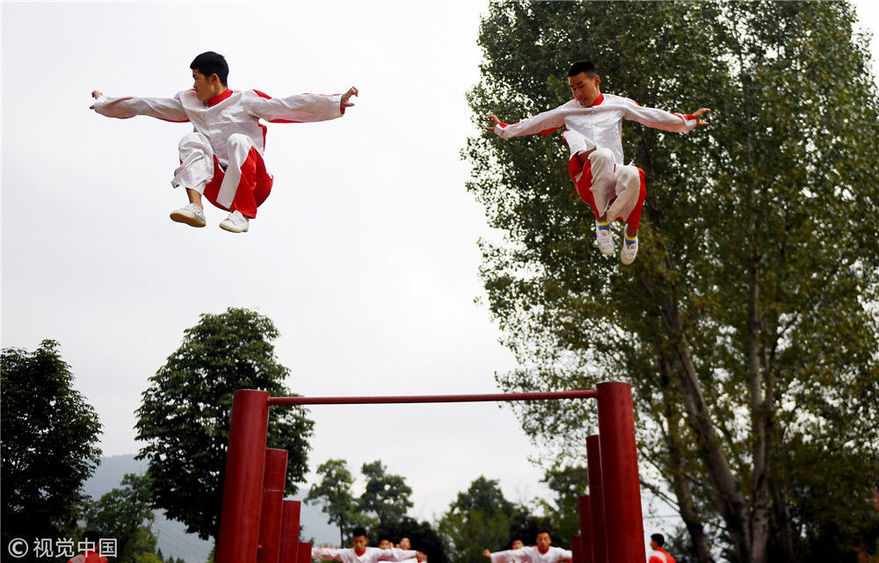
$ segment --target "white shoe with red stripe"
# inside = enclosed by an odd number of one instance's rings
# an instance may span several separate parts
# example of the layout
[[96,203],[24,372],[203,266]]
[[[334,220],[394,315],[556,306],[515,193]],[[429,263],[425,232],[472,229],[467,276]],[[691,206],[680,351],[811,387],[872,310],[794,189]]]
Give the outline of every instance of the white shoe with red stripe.
[[249,222],[248,218],[242,215],[239,211],[235,210],[229,214],[230,215],[219,224],[220,228],[233,233],[239,233],[248,231],[249,226]]
[[187,224],[194,227],[203,227],[206,225],[206,221],[203,209],[196,204],[191,203],[170,213],[170,217],[173,221]]
[[614,239],[611,230],[607,224],[600,225],[596,220],[595,234],[596,232],[596,245],[604,256],[612,256],[615,251]]
[[624,240],[620,253],[620,259],[623,265],[627,265],[632,264],[636,257],[638,250],[638,241],[636,237],[634,242],[630,243],[628,240]]

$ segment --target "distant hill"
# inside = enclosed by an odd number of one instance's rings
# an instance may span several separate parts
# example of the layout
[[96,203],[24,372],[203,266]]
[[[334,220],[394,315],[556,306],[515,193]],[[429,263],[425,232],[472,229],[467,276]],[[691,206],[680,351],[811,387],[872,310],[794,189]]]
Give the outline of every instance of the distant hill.
[[[158,537],[158,546],[165,557],[171,556],[182,559],[187,563],[206,563],[212,547],[212,542],[201,540],[197,535],[185,533],[185,525],[179,522],[167,519],[161,511],[157,511],[153,533]],[[91,478],[84,483],[84,492],[92,498],[97,499],[114,488],[119,487],[123,476],[127,473],[142,475],[147,471],[147,461],[134,460],[134,455],[123,455],[102,458],[101,463]],[[327,522],[322,512],[316,508],[303,503],[301,513],[302,538],[315,538],[317,543],[324,545],[337,545],[339,540],[338,529]],[[296,495],[296,499],[301,501],[301,495]]]

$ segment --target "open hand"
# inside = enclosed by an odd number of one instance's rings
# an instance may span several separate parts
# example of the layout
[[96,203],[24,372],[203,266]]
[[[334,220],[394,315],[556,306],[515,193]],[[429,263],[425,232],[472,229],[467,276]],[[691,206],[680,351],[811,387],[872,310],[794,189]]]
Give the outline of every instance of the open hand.
[[493,114],[491,114],[487,116],[487,118],[493,121],[495,125],[487,126],[484,128],[487,130],[494,130],[495,126],[501,123],[501,122],[497,116]]
[[354,106],[354,103],[349,101],[352,96],[356,96],[360,93],[356,87],[352,86],[346,93],[342,95],[341,99],[340,108],[342,109]]
[[701,116],[712,111],[708,108],[701,108],[692,114],[692,115],[696,117],[697,121],[697,126],[701,126],[708,125],[708,122],[701,120]]
[[[96,90],[93,90],[91,94],[92,97],[97,100],[99,98],[103,95],[100,91]],[[94,105],[90,105],[89,109],[94,109]]]

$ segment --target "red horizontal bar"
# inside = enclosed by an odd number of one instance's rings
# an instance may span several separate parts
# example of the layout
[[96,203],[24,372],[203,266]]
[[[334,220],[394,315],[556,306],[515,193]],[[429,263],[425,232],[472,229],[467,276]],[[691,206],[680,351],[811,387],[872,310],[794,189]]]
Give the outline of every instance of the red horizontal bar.
[[376,404],[399,403],[435,403],[468,402],[517,401],[593,398],[599,396],[596,390],[576,390],[572,391],[512,393],[449,395],[384,396],[362,397],[272,397],[268,398],[268,405],[306,405],[329,404]]

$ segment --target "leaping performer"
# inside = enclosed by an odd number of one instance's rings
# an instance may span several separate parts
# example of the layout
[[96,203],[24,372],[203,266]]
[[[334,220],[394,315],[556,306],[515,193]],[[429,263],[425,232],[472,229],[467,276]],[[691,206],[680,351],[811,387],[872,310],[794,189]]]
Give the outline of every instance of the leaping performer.
[[623,264],[631,264],[637,255],[639,222],[646,192],[644,171],[634,166],[624,164],[622,144],[622,120],[631,120],[656,129],[682,133],[707,124],[700,118],[711,110],[704,107],[692,114],[670,113],[666,111],[642,106],[628,98],[611,94],[602,94],[600,90],[600,78],[593,63],[586,61],[573,63],[569,71],[569,84],[575,98],[556,108],[536,115],[519,123],[507,125],[495,115],[488,116],[494,123],[485,129],[491,130],[504,139],[525,135],[547,134],[565,126],[563,136],[570,148],[569,173],[581,198],[592,207],[596,218],[596,244],[603,255],[610,256],[616,251],[610,224],[619,219],[625,222],[625,243],[621,246],[620,259]]
[[206,223],[202,201],[202,195],[215,206],[231,213],[219,224],[222,229],[236,233],[247,232],[250,220],[256,216],[257,208],[269,196],[274,179],[266,168],[263,158],[266,130],[260,119],[271,122],[288,123],[324,121],[341,117],[347,108],[354,105],[349,99],[359,93],[355,87],[340,95],[301,94],[283,98],[273,98],[257,90],[233,91],[227,87],[228,65],[223,55],[210,51],[198,55],[191,63],[193,89],[180,92],[172,98],[156,98],[134,97],[110,98],[96,90],[91,93],[96,100],[90,108],[103,115],[122,119],[143,115],[173,122],[191,122],[195,130],[181,139],[179,146],[180,165],[174,172],[172,187],[184,187],[190,203],[170,214],[171,220],[195,227],[204,227]]

